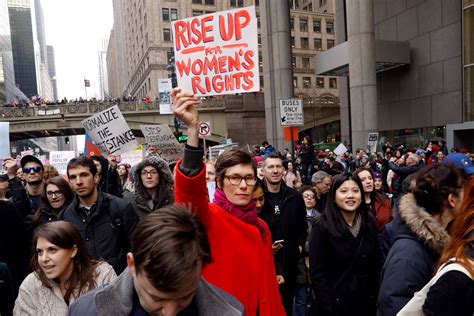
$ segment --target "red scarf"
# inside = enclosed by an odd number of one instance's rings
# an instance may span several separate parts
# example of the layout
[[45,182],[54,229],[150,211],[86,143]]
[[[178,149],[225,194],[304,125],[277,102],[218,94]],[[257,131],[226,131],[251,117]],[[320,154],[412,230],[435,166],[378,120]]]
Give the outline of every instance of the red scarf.
[[264,242],[266,241],[266,234],[264,225],[258,219],[255,201],[252,201],[245,206],[239,206],[234,204],[228,200],[223,190],[217,187],[216,189],[213,202],[219,205],[225,209],[228,212],[232,214],[247,223],[253,225],[257,227],[261,235]]

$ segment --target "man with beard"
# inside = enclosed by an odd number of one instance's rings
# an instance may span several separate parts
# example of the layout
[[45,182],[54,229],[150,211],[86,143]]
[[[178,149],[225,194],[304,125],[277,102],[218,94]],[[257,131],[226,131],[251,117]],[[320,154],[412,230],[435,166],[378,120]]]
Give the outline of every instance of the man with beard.
[[276,271],[284,306],[287,314],[292,316],[293,310],[293,304],[296,282],[296,277],[298,270],[298,263],[301,253],[304,248],[307,234],[306,209],[304,201],[300,193],[296,190],[287,186],[283,180],[283,173],[284,171],[282,159],[277,153],[273,153],[265,157],[263,167],[264,179],[263,183],[264,191],[265,203],[259,215],[268,225],[271,231],[273,241],[283,240],[282,246],[274,245]]
[[75,200],[59,215],[58,219],[70,222],[78,228],[82,236],[91,255],[96,259],[101,259],[106,261],[113,266],[117,274],[120,274],[126,266],[126,255],[130,248],[130,242],[132,234],[138,221],[138,217],[130,204],[117,197],[100,191],[97,185],[100,179],[97,172],[97,168],[92,159],[85,157],[71,159],[67,166],[67,173],[71,187],[76,194]]

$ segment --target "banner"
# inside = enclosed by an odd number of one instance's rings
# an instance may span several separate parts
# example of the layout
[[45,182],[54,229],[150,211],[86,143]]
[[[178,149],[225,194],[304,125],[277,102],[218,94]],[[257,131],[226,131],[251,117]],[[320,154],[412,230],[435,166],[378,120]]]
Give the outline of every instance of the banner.
[[172,22],[173,43],[174,49],[178,86],[193,92],[197,96],[219,95],[259,91],[258,32],[256,15],[254,6],[236,9],[198,16]]
[[168,125],[141,125],[139,126],[142,131],[147,144],[155,144],[158,148],[157,152],[160,157],[165,160],[169,163],[174,163],[181,159],[183,155],[183,150],[176,138],[171,130]]
[[89,157],[94,156],[102,156],[101,152],[100,151],[95,145],[92,139],[88,133],[86,131],[85,133],[85,137],[84,156],[91,158]]
[[138,144],[134,136],[117,105],[115,105],[86,119],[81,122],[87,132],[104,157],[110,154],[118,155],[138,147]]
[[51,151],[49,155],[49,164],[54,167],[59,171],[61,175],[66,175],[67,173],[67,165],[70,160],[76,156],[74,151]]
[[171,107],[171,100],[170,93],[172,89],[172,86],[171,79],[167,78],[163,79],[158,79],[158,84],[159,102],[160,114],[172,114]]
[[9,128],[9,122],[0,122],[0,158],[2,158],[7,157],[11,155],[10,150]]

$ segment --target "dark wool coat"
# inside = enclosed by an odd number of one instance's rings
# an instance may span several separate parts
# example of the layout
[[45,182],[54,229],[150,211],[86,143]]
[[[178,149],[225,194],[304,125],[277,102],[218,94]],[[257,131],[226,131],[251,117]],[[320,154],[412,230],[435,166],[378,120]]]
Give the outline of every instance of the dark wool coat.
[[[323,221],[317,220],[312,227],[309,249],[310,257],[310,271],[312,286],[315,297],[312,315],[340,315],[369,316],[375,314],[375,306],[378,290],[381,262],[381,256],[375,226],[372,232],[367,225],[361,227],[356,238],[347,228],[339,238],[329,232]],[[371,221],[369,225],[376,225]]]
[[423,208],[417,204],[413,193],[408,193],[401,198],[399,208],[400,216],[396,216],[391,226],[393,233],[394,242],[388,254],[382,270],[382,275],[377,307],[377,315],[394,315],[403,308],[413,296],[415,292],[420,290],[432,278],[433,270],[440,255],[449,240],[449,235],[437,220]]

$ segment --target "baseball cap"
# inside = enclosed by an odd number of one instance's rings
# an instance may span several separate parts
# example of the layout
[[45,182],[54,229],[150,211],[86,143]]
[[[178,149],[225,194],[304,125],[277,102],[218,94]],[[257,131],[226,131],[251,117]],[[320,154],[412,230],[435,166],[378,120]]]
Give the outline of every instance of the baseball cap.
[[417,151],[416,149],[416,155],[426,154],[427,151],[422,149],[418,149]]
[[44,167],[41,161],[36,157],[32,155],[27,155],[23,157],[22,157],[20,161],[20,164],[22,168],[29,162],[35,162],[39,164],[43,169]]
[[450,154],[446,156],[443,160],[443,163],[448,165],[451,164],[457,167],[457,168],[464,169],[465,172],[470,175],[474,174],[474,167],[472,164],[471,160],[465,155],[461,153],[453,153],[455,154]]

